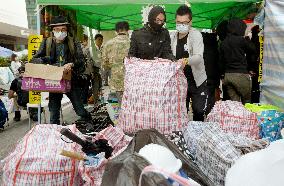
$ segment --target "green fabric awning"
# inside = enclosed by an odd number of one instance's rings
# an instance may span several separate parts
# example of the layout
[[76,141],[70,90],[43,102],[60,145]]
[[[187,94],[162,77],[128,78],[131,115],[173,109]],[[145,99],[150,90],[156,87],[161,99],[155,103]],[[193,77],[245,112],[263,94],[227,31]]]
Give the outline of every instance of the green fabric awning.
[[37,0],[38,5],[59,5],[63,8],[69,10],[75,10],[76,12],[78,23],[93,28],[100,30],[113,30],[116,22],[124,20],[129,22],[131,29],[142,28],[142,8],[150,4],[161,5],[165,6],[165,10],[167,15],[167,29],[175,29],[175,13],[178,7],[186,2],[191,4],[193,15],[193,26],[197,28],[213,28],[224,19],[227,19],[231,17],[238,17],[243,18],[255,7],[254,4],[260,0]]

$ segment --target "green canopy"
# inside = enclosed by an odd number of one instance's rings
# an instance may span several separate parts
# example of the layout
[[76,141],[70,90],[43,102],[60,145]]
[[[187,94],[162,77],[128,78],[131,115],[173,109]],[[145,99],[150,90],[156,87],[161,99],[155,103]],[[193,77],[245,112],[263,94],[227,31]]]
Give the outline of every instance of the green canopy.
[[60,5],[62,8],[76,11],[77,19],[78,23],[93,28],[100,30],[113,30],[116,22],[124,20],[129,22],[131,29],[142,28],[142,8],[151,4],[164,5],[167,16],[167,29],[175,29],[175,12],[180,5],[186,3],[190,3],[193,14],[193,26],[197,28],[215,28],[218,23],[225,19],[232,17],[237,17],[244,18],[255,7],[254,4],[261,0],[37,0],[38,5]]

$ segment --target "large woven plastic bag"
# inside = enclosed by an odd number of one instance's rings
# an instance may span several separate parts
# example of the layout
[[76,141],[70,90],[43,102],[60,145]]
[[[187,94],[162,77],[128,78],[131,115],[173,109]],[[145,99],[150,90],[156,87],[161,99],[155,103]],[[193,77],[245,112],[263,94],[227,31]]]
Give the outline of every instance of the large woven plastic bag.
[[208,115],[206,121],[211,122],[217,122],[225,132],[229,132],[237,134],[240,134],[253,139],[259,139],[259,129],[258,125],[257,114],[249,111],[239,102],[233,101],[220,101],[215,104],[215,105],[212,110]]
[[[223,186],[227,170],[234,164],[234,162],[244,154],[262,149],[268,146],[269,142],[266,140],[254,140],[250,138],[244,136],[231,133],[227,133],[221,129],[218,123],[189,122],[189,124],[187,128],[184,132],[189,134],[185,136],[193,136],[191,137],[186,137],[187,140],[189,149],[194,150],[195,154],[195,161],[198,166],[209,179],[211,179],[215,186]],[[201,132],[201,136],[197,135]]]
[[[78,169],[79,161],[59,155],[62,149],[82,153],[80,146],[75,143],[67,143],[61,139],[60,131],[63,126],[47,124],[43,125],[37,125],[29,131],[17,145],[14,151],[2,161],[3,173],[2,182],[2,186],[26,186],[30,185],[45,186],[50,186],[54,185],[61,186],[69,186],[82,184],[82,180],[79,174]],[[83,136],[76,128],[74,124],[68,128],[77,135],[81,137]]]
[[180,131],[184,125],[188,122],[188,118],[186,106],[187,81],[184,75],[181,61],[173,62],[165,59],[145,60],[134,58],[126,59],[125,60],[125,86],[118,126],[122,128],[126,132],[132,133],[142,129],[154,128],[164,134],[168,134],[174,131]]

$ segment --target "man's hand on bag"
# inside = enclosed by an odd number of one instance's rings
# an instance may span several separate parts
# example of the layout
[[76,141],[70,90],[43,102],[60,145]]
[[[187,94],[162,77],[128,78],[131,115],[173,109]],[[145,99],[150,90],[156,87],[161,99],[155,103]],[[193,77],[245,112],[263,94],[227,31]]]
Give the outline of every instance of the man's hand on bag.
[[253,71],[249,71],[250,76],[252,77],[256,76],[256,73]]
[[188,58],[183,58],[182,61],[182,65],[183,69],[187,64],[188,66],[189,62]]
[[65,64],[64,67],[64,73],[67,73],[71,71],[73,66],[75,65],[72,63],[67,63],[69,64]]

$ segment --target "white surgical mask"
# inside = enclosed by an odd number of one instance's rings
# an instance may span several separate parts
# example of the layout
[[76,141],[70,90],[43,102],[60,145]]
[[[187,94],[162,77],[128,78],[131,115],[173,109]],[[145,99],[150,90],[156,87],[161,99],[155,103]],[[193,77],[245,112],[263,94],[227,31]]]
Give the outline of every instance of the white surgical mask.
[[53,31],[54,36],[56,39],[61,41],[65,39],[67,35],[67,32],[60,32],[62,31],[58,32]]
[[176,30],[180,33],[184,34],[189,32],[189,25],[187,24],[176,24]]

